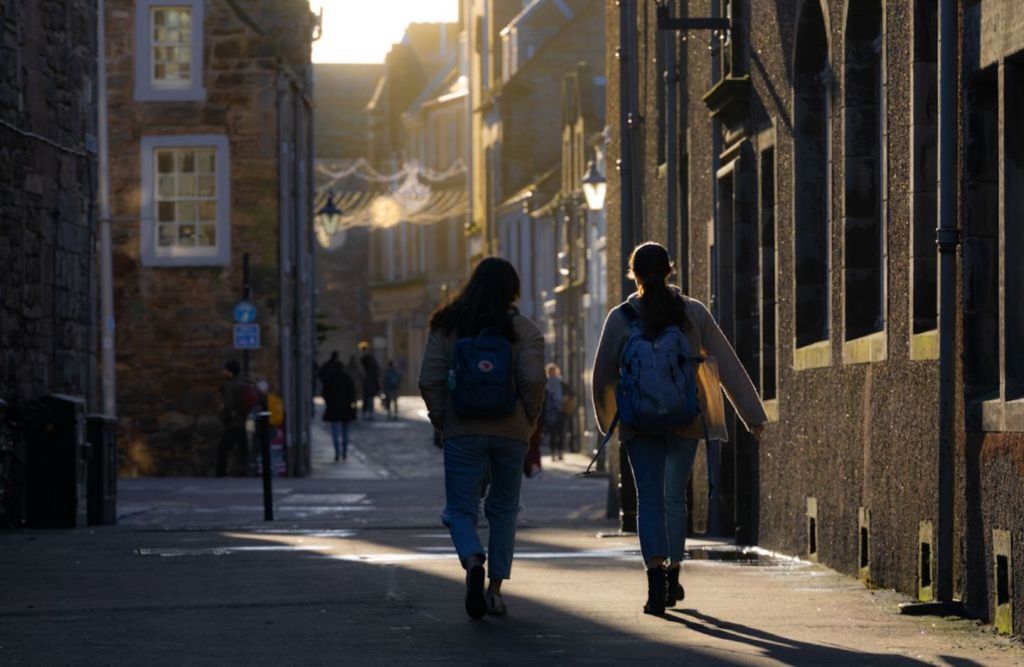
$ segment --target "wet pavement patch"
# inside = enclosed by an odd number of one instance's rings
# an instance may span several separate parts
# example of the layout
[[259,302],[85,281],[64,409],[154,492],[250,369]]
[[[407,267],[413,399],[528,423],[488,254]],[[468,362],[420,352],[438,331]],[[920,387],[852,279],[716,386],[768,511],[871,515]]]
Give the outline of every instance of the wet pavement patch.
[[703,547],[687,550],[686,555],[687,560],[698,561],[712,561],[744,566],[773,566],[771,567],[801,565],[806,563],[798,559],[784,556],[756,547],[730,546],[717,546],[713,547]]

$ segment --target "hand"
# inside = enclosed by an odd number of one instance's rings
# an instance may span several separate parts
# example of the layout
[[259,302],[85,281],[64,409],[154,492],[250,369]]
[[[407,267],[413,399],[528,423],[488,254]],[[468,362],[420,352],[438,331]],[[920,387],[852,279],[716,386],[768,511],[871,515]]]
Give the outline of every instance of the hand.
[[760,441],[762,434],[764,430],[764,424],[753,426],[750,431],[756,440]]

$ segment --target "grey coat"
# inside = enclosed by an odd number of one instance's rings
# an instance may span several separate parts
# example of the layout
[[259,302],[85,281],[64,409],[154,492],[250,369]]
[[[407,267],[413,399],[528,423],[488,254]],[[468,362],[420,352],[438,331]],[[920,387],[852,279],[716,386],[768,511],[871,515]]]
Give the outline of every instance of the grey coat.
[[538,327],[527,318],[517,314],[513,318],[516,340],[513,346],[519,400],[515,411],[509,416],[498,419],[477,419],[461,418],[455,413],[453,401],[447,389],[448,370],[452,367],[452,359],[456,335],[433,330],[428,337],[418,384],[426,404],[430,421],[447,438],[471,435],[482,435],[502,437],[527,442],[532,434],[543,405],[546,376],[544,366],[544,339]]
[[[749,429],[767,422],[767,416],[754,386],[738,357],[705,305],[699,301],[682,295],[677,287],[671,286],[672,290],[684,299],[691,328],[686,334],[692,351],[699,350],[702,356],[712,356],[716,358],[722,386],[741,419]],[[599,427],[602,433],[607,433],[616,412],[615,388],[619,377],[619,362],[622,351],[631,334],[629,323],[619,305],[609,313],[602,331],[592,377],[594,406]],[[674,435],[696,438],[704,438],[703,421],[699,418],[685,428],[673,431]],[[638,434],[622,425],[619,430],[619,441],[627,442]],[[643,304],[635,292],[626,300],[643,316]],[[701,405],[707,405],[702,389],[697,397]]]

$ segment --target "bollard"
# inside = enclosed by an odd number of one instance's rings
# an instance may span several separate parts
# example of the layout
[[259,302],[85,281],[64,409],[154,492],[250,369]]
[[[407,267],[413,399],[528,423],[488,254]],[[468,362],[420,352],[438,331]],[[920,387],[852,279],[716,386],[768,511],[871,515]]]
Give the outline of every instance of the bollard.
[[265,521],[274,521],[273,508],[272,486],[270,452],[270,436],[269,411],[262,411],[256,414],[259,421],[259,428],[262,464],[261,468],[263,489],[264,517]]

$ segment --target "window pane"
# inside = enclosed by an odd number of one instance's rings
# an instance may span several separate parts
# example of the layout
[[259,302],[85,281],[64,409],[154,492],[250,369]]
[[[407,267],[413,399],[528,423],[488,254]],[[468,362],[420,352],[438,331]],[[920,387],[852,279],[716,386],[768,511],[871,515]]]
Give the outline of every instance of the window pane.
[[172,202],[160,202],[158,205],[158,221],[163,222],[172,222],[176,220],[175,211],[175,204]]
[[173,245],[175,238],[175,226],[172,224],[168,225],[158,225],[158,245],[162,247],[167,247]]
[[158,178],[158,198],[167,198],[175,196],[175,177],[172,175],[160,175]]
[[189,246],[195,246],[196,230],[195,225],[180,225],[178,228],[178,240],[180,245]]
[[201,173],[212,174],[215,172],[215,152],[211,150],[204,150],[200,151],[197,151],[196,157],[197,165],[197,171]]
[[191,174],[186,174],[177,176],[178,191],[178,195],[188,197],[195,196],[196,190],[195,176]]
[[182,154],[181,166],[180,169],[181,173],[193,173],[195,170],[195,153],[192,151],[187,151]]
[[192,222],[196,220],[197,207],[195,202],[181,202],[177,204],[177,220],[180,222]]
[[198,195],[206,197],[213,196],[216,194],[215,189],[215,176],[211,174],[202,174],[198,176]]
[[166,73],[166,67],[161,64],[154,64],[154,79],[159,80],[163,80],[167,78]]
[[215,222],[217,218],[216,211],[216,201],[203,201],[198,204],[199,216],[199,220],[206,222]]
[[198,245],[205,246],[216,246],[216,230],[215,225],[201,225],[199,228],[199,234]]
[[153,12],[153,19],[154,25],[158,26],[162,26],[166,24],[166,20],[167,10],[161,9],[154,9]]
[[163,150],[165,151],[157,151],[157,156],[158,172],[163,173],[172,173],[174,170],[174,154],[170,151]]

